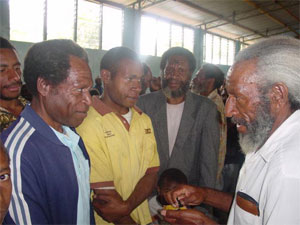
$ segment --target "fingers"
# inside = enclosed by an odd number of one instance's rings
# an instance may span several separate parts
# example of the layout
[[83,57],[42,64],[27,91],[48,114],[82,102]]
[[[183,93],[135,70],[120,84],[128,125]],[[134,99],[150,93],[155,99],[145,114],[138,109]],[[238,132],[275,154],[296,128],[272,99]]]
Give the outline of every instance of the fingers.
[[175,207],[179,207],[179,204],[178,199],[182,205],[186,205],[185,199],[189,194],[189,193],[186,187],[188,186],[186,185],[182,185],[177,188],[176,189],[166,193],[164,196],[167,202],[171,204]]

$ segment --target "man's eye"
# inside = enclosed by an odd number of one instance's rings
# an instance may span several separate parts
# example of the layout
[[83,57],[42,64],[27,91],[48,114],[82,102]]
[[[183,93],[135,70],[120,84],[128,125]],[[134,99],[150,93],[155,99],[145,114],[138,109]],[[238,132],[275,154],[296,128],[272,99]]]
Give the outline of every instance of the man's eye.
[[11,177],[10,176],[9,174],[4,174],[0,175],[0,182],[2,182],[7,180]]

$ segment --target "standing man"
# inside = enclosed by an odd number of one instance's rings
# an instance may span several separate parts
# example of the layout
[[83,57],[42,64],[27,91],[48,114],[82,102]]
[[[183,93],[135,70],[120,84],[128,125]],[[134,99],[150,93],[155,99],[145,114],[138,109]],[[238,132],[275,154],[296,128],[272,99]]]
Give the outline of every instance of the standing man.
[[149,92],[148,88],[150,88],[150,86],[152,78],[152,72],[149,66],[145,63],[142,64],[143,68],[143,74],[141,80],[141,90],[140,95],[142,95],[146,93],[150,93]]
[[101,95],[102,95],[103,92],[102,81],[101,77],[97,77],[96,79],[95,77],[95,84],[94,88],[98,90],[100,96]]
[[[254,224],[263,225],[300,224],[300,165],[300,94],[299,90],[300,84],[300,41],[294,38],[279,36],[271,38],[250,46],[238,54],[234,64],[230,70],[227,78],[226,87],[229,95],[226,105],[226,113],[236,124],[239,135],[239,140],[242,150],[247,155],[244,164],[240,171],[235,197],[211,189],[186,186],[168,194],[168,201],[175,203],[178,196],[183,204],[198,204],[205,201],[211,205],[227,211],[231,208],[228,224]],[[199,212],[192,210],[186,210],[186,212],[163,212],[167,220],[176,224],[215,224],[211,220]]]
[[87,115],[88,108],[91,103],[91,98],[89,91],[92,85],[92,78],[87,55],[83,49],[72,41],[68,40],[51,40],[33,45],[28,52],[25,59],[24,72],[24,79],[33,97],[31,104],[26,106],[17,120],[0,135],[8,151],[11,162],[11,175],[13,188],[12,198],[6,223],[25,224],[88,224],[93,223],[93,216],[90,201],[89,170],[89,158],[82,141],[72,127],[77,127]]
[[137,105],[152,119],[161,164],[160,169],[160,173],[168,168],[178,168],[188,177],[189,183],[202,186],[208,186],[214,188],[216,183],[218,155],[219,141],[219,129],[216,106],[212,101],[204,97],[194,94],[189,91],[189,86],[192,74],[195,69],[195,58],[191,52],[181,47],[176,47],[168,49],[163,55],[160,65],[162,73],[162,90],[141,96],[140,97]]
[[217,189],[222,190],[223,184],[222,176],[222,172],[224,165],[225,158],[226,152],[227,130],[227,123],[225,115],[225,108],[220,89],[224,83],[225,76],[221,69],[216,66],[212,64],[204,64],[198,71],[195,78],[191,81],[191,90],[193,93],[202,95],[207,97],[213,101],[217,105],[219,123],[220,135],[220,142],[218,160],[217,184],[216,187]]
[[93,96],[92,103],[87,116],[82,125],[77,128],[78,133],[81,135],[87,147],[91,160],[92,169],[91,174],[91,187],[95,193],[94,202],[94,207],[98,215],[96,213],[96,224],[108,224],[104,220],[117,224],[147,224],[152,222],[147,200],[147,198],[155,187],[159,168],[159,161],[154,134],[150,118],[134,106],[139,96],[141,89],[142,66],[136,53],[129,49],[124,47],[117,47],[108,51],[102,59],[100,67],[101,76],[104,84],[104,92],[101,97]]
[[20,96],[21,89],[22,85],[21,78],[21,64],[18,58],[16,50],[12,44],[7,40],[1,37],[0,38],[0,133],[9,126],[12,122],[16,120],[25,106],[27,102],[25,99]]

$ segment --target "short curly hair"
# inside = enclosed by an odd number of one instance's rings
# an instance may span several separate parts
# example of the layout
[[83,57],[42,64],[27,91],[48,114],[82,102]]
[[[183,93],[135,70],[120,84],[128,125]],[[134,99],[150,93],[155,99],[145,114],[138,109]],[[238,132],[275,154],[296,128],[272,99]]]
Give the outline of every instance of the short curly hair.
[[160,65],[160,70],[163,71],[164,71],[166,65],[169,58],[175,55],[183,56],[187,58],[189,65],[189,69],[190,73],[193,73],[196,67],[196,61],[194,56],[193,53],[186,49],[181,47],[173,47],[167,50],[167,51],[163,53]]
[[0,37],[0,49],[6,48],[9,49],[16,50],[14,46],[6,39],[2,37]]
[[103,69],[110,71],[113,77],[118,67],[120,62],[124,59],[129,59],[139,63],[142,65],[140,61],[139,57],[136,52],[135,52],[129,48],[125,47],[115,47],[106,52],[101,61],[100,66],[100,71]]
[[62,82],[67,78],[69,74],[68,72],[70,68],[70,55],[75,56],[80,58],[88,63],[88,56],[85,50],[77,44],[71,40],[61,39],[55,39],[34,44],[29,50],[25,58],[23,76],[29,91],[34,96],[38,96],[37,85],[37,81],[39,77],[43,78],[52,85],[56,86]]

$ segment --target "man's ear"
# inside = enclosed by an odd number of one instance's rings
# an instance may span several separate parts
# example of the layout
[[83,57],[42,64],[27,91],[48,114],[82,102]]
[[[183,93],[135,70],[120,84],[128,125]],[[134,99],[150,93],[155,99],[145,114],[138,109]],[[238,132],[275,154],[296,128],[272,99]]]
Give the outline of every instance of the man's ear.
[[102,69],[100,72],[100,76],[102,80],[103,84],[108,84],[110,82],[111,78],[111,72],[105,69]]
[[49,93],[50,89],[50,85],[49,82],[48,82],[44,79],[40,77],[38,77],[37,82],[37,91],[41,96],[45,96]]
[[288,96],[288,88],[284,83],[280,82],[274,84],[271,89],[270,96],[271,104],[277,109],[279,109],[284,106],[284,105],[289,103]]

